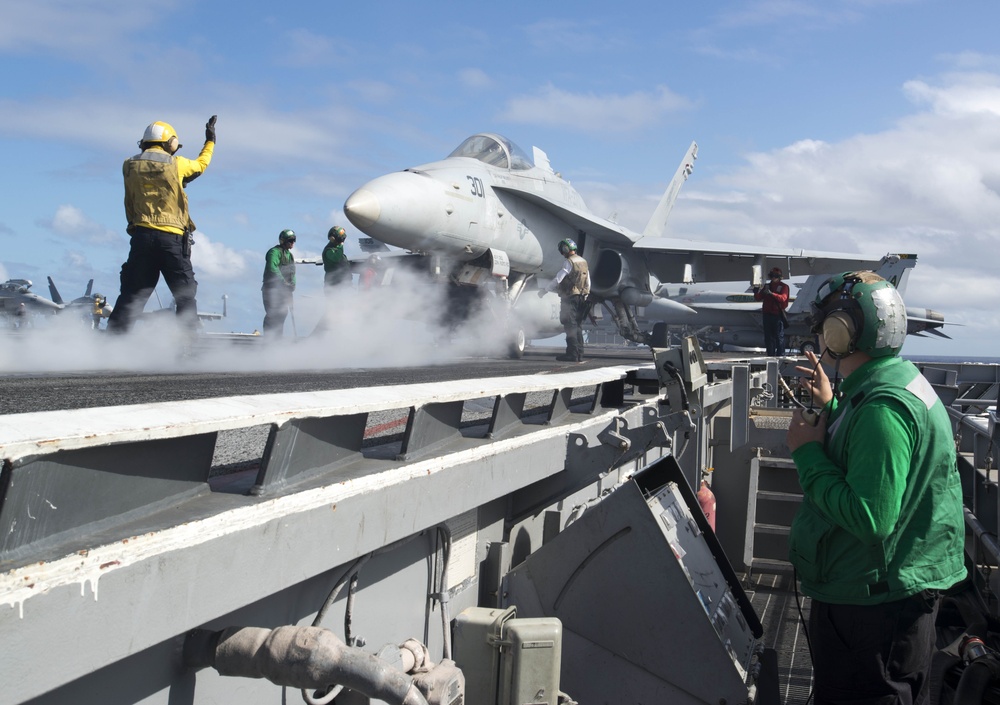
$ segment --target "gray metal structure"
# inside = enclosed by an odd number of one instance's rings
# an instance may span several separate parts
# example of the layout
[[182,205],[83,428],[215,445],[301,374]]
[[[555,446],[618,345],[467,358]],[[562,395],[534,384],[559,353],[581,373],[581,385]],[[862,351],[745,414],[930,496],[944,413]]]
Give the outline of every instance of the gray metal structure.
[[[567,690],[585,665],[587,619],[602,625],[601,639],[619,644],[641,632],[691,647],[653,656],[659,681],[696,703],[779,702],[756,678],[762,645],[777,647],[779,667],[788,655],[753,629],[753,613],[733,576],[782,570],[770,555],[781,551],[781,516],[793,502],[769,502],[764,478],[784,455],[777,377],[793,373],[794,361],[708,362],[686,349],[678,355],[658,355],[653,363],[532,376],[7,415],[0,432],[0,703],[285,703],[298,700],[306,680],[239,660],[232,635],[274,642],[286,634],[335,642],[335,651],[380,664],[428,692],[400,702],[458,702],[452,627],[466,609],[517,610],[517,618],[540,618],[488,643],[514,680],[498,692],[528,692],[528,674],[560,661],[547,643],[562,643],[561,689],[583,702],[639,702]],[[924,369],[954,417],[970,504],[968,524],[975,541],[976,583],[984,595],[996,594],[998,493],[995,463],[998,367],[933,365]],[[574,538],[625,520],[635,527],[628,552],[601,551],[611,565],[631,566],[665,592],[651,613],[630,602],[636,580],[616,568],[587,576],[588,592],[571,600],[547,600],[525,574],[572,574],[574,562],[590,560]],[[215,449],[250,427],[266,429],[258,461],[246,470],[214,467]],[[720,508],[714,544],[709,547],[689,493],[709,468]],[[339,704],[386,702],[359,680],[355,689],[335,695]],[[420,654],[444,670],[435,687],[411,662]],[[386,415],[407,420],[401,435],[377,435]],[[613,659],[609,679],[619,682],[638,660]],[[713,577],[699,596],[681,567]],[[465,682],[493,682],[495,674],[469,673]],[[514,668],[510,644],[531,660]],[[705,691],[692,687],[690,675],[701,675]],[[667,527],[663,514],[685,519]],[[276,645],[269,658],[288,658]],[[676,543],[690,559],[677,561]]]

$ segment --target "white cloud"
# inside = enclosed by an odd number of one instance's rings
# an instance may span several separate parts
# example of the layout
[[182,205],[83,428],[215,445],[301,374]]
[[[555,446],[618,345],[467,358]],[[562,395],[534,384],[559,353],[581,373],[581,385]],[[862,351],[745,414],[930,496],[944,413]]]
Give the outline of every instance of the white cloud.
[[191,257],[196,277],[202,276],[224,282],[243,279],[252,275],[248,261],[254,254],[246,251],[240,252],[221,243],[213,241],[201,231],[196,231],[194,244]]
[[123,3],[118,0],[51,0],[29,3],[5,0],[0,6],[4,20],[0,25],[0,51],[11,52],[30,51],[83,58],[94,53],[120,55],[121,39],[135,31],[152,25],[169,13],[176,4],[173,0],[163,0],[155,4],[143,3]]
[[[155,120],[165,120],[175,128],[184,146],[179,155],[192,159],[196,157],[204,140],[204,126],[210,116],[178,104],[169,111],[153,110],[145,106],[138,107],[130,100],[89,96],[56,100],[0,100],[0,136],[40,138],[49,141],[64,141],[78,147],[85,144],[97,149],[112,150],[123,159],[137,152],[136,143],[146,125]],[[243,168],[259,173],[296,162],[327,163],[337,154],[352,133],[356,113],[348,106],[335,109],[324,107],[308,111],[283,112],[252,96],[219,98],[226,108],[219,113],[216,128],[219,142],[216,154],[225,151],[226,168]],[[80,125],[87,125],[86,132],[81,135]]]
[[[978,347],[979,352],[956,351],[956,345],[939,341],[907,344],[935,354],[986,354],[983,341],[995,335],[1000,319],[994,303],[1000,299],[1000,279],[996,275],[1000,237],[1000,111],[993,108],[1000,75],[955,75],[935,81],[907,83],[907,92],[919,110],[882,132],[856,135],[835,143],[807,138],[770,151],[747,153],[742,167],[724,172],[706,171],[701,162],[682,191],[667,228],[669,236],[748,244],[760,244],[868,254],[915,253],[919,258],[907,294],[907,305],[936,309],[964,327],[945,331]],[[662,194],[626,183],[611,190],[605,184],[578,184],[589,206],[598,213],[620,212],[622,224],[640,232]]]
[[915,80],[904,83],[904,92],[916,102],[929,104],[935,113],[955,117],[985,112],[1000,116],[1000,75],[988,73],[974,73],[953,76],[955,83],[944,86],[934,86],[922,81]]
[[121,236],[115,231],[110,229],[88,217],[83,211],[72,205],[65,204],[57,207],[56,211],[51,219],[41,221],[41,224],[48,228],[58,236],[78,242],[84,242],[97,245],[120,242]]
[[513,122],[560,127],[587,133],[625,133],[643,129],[656,124],[668,115],[692,108],[692,102],[661,85],[651,92],[635,92],[624,95],[615,94],[575,93],[559,89],[550,84],[533,95],[516,96],[509,100],[506,109],[500,117]]

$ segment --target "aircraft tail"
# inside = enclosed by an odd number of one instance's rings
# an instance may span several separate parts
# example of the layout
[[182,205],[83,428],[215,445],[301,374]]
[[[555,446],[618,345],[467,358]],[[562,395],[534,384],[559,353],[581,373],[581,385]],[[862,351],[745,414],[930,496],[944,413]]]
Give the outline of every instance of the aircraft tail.
[[[883,257],[877,267],[873,271],[892,283],[903,297],[910,271],[917,263],[917,254],[891,254]],[[810,313],[810,305],[814,300],[819,289],[829,278],[839,272],[831,272],[826,274],[814,274],[809,276],[796,293],[795,299],[786,311],[789,313]]]
[[47,279],[51,298],[51,300],[55,303],[60,305],[65,304],[61,297],[50,275]]
[[84,295],[85,297],[89,298],[92,296],[92,292],[94,280],[91,278],[88,282]]
[[905,291],[910,271],[917,263],[917,254],[901,254],[897,255],[888,255],[883,258],[879,266],[873,271],[893,284],[901,296],[905,296]]
[[675,174],[670,182],[654,212],[643,231],[643,237],[663,237],[667,220],[682,186],[694,169],[694,163],[697,158],[698,147],[696,143],[692,142]]

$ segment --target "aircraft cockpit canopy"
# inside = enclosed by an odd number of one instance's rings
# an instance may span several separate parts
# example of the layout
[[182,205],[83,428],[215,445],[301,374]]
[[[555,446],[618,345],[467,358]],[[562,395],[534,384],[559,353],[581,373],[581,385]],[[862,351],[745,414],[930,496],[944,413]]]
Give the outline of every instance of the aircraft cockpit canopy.
[[32,284],[31,280],[21,279],[12,279],[0,284],[0,288],[19,293],[26,293],[31,288]]
[[478,134],[468,138],[448,156],[473,158],[495,167],[516,170],[526,170],[534,167],[532,159],[518,146],[506,138],[496,134]]

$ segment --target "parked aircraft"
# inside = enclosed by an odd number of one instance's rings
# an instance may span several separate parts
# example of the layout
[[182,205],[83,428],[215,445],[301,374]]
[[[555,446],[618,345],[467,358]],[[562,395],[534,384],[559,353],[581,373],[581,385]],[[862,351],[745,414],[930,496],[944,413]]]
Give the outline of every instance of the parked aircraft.
[[50,295],[53,301],[65,307],[90,307],[93,303],[93,279],[89,280],[84,294],[74,299],[67,303],[62,298],[51,276],[47,277],[47,279]]
[[[51,276],[47,277],[50,294],[53,301],[62,306],[64,311],[69,311],[75,313],[82,319],[96,327],[101,319],[105,319],[109,317],[112,311],[112,307],[108,305],[104,296],[98,293],[93,293],[93,279],[89,280],[84,294],[67,302],[63,300]],[[95,319],[95,310],[99,316]],[[99,302],[99,306],[94,305]]]
[[[657,299],[643,311],[645,317],[696,334],[708,350],[722,350],[725,346],[764,347],[764,342],[760,302],[755,301],[751,290],[729,291],[701,286],[662,284],[656,288]],[[786,328],[786,347],[790,350],[816,350],[816,342],[809,325],[810,303],[815,299],[816,293],[829,274],[813,274],[801,283],[792,285],[798,289],[790,298],[790,304],[786,312],[790,323]],[[900,292],[904,293],[910,272],[917,262],[917,255],[886,255],[873,270],[894,284]],[[919,336],[927,334],[948,338],[940,329],[946,322],[943,315],[933,310],[906,307],[908,334]],[[692,313],[687,315],[675,313],[675,308],[657,307],[661,298],[690,307]]]
[[22,302],[29,314],[53,314],[58,312],[62,309],[63,305],[39,295],[31,292],[32,281],[24,279],[12,279],[0,284],[0,315],[13,316]]
[[352,193],[344,205],[345,214],[357,228],[377,240],[409,251],[427,275],[449,284],[453,310],[478,310],[468,302],[484,301],[495,309],[489,314],[505,322],[505,331],[512,355],[521,356],[527,338],[548,336],[559,332],[557,295],[523,296],[524,292],[554,277],[564,261],[556,245],[563,238],[573,238],[590,267],[592,300],[608,309],[619,333],[627,340],[651,344],[653,335],[640,329],[634,309],[652,303],[651,274],[659,281],[729,281],[749,279],[752,266],[764,269],[777,265],[798,275],[871,267],[879,258],[769,246],[752,247],[663,237],[666,223],[680,188],[692,172],[698,146],[692,142],[642,234],[591,213],[576,190],[553,170],[545,153],[535,147],[531,158],[505,136],[483,133],[468,138],[445,159],[375,178]]

